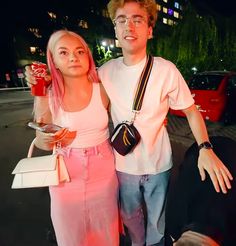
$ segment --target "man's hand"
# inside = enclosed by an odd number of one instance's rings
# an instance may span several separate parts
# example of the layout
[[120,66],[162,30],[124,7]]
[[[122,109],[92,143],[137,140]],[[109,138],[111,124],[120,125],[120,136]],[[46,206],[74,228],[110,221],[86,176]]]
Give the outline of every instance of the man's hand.
[[217,192],[220,192],[220,189],[223,193],[227,194],[227,189],[231,189],[231,185],[230,180],[234,180],[228,169],[221,161],[216,155],[212,149],[201,149],[199,152],[198,165],[199,173],[200,171],[201,180],[204,181],[206,177],[205,170],[207,171],[212,181],[214,187]]
[[[230,181],[234,179],[231,174],[227,168],[216,155],[212,149],[208,149],[202,148],[199,152],[198,165],[199,173],[200,171],[201,180],[204,181],[206,177],[205,170],[207,171],[212,181],[214,187],[217,192],[220,192],[220,189],[223,193],[227,193],[227,189],[231,189],[231,185]],[[194,104],[188,108],[183,110],[187,117],[190,127],[195,138],[197,143],[199,144],[209,140],[205,123],[203,118],[201,114],[197,109]]]

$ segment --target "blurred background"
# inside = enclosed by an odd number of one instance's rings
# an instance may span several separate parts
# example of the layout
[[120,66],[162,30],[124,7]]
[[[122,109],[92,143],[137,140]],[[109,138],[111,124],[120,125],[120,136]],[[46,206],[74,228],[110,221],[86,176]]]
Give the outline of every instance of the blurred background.
[[[90,0],[82,1],[64,0],[36,1],[23,0],[21,1],[4,1],[1,5],[0,23],[1,31],[0,45],[1,53],[0,80],[0,87],[4,88],[9,87],[20,87],[25,86],[23,71],[24,66],[35,60],[45,61],[45,53],[47,41],[50,34],[54,31],[63,28],[69,29],[77,32],[85,38],[93,52],[94,58],[98,67],[99,66],[110,59],[121,55],[121,51],[118,43],[114,35],[113,26],[108,14],[106,7],[108,0]],[[153,55],[161,56],[174,62],[183,74],[186,80],[194,73],[207,70],[236,70],[236,37],[235,22],[236,15],[232,0],[221,1],[217,0],[156,0],[157,8],[159,12],[157,24],[154,33],[154,38],[150,40],[148,48]]]

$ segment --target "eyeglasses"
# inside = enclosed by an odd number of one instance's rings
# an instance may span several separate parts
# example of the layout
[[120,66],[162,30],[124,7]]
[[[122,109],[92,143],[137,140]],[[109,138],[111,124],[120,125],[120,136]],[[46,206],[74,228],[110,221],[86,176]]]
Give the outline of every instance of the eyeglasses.
[[143,25],[143,24],[147,22],[145,18],[142,16],[136,16],[128,17],[124,16],[120,16],[113,20],[113,22],[114,26],[123,27],[129,23],[128,21],[132,21],[131,22],[135,27],[139,27]]

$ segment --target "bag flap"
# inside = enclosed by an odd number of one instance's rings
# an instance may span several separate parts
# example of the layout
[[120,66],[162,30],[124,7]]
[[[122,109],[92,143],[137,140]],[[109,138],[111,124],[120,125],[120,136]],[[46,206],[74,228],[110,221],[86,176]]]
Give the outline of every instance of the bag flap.
[[56,154],[54,155],[49,155],[36,157],[32,157],[21,159],[16,166],[12,173],[12,174],[21,173],[31,172],[38,171],[46,171],[55,170],[57,163],[57,156]]
[[111,137],[111,142],[113,142],[116,137],[122,129],[124,126],[122,123],[120,124],[118,124],[114,130]]
[[131,125],[128,124],[123,122],[123,123],[118,124],[114,130],[112,134],[110,139],[112,143],[114,141],[117,136],[117,135],[121,133],[120,131],[122,131],[122,135],[126,128],[127,132],[128,131],[132,138],[133,138],[137,137],[139,141],[140,138],[141,137],[136,135],[137,130],[132,123]]

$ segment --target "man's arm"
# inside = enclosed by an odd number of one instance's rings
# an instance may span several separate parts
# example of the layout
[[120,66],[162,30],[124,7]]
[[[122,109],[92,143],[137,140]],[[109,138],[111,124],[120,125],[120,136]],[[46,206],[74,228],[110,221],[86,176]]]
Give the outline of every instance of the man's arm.
[[[203,148],[199,151],[198,166],[199,171],[202,181],[204,181],[206,177],[205,170],[207,171],[211,179],[215,189],[219,193],[221,188],[223,193],[227,193],[227,188],[230,189],[231,187],[230,180],[234,179],[227,168],[216,155],[212,149],[207,149]],[[199,146],[202,142],[209,141],[209,139],[205,123],[201,114],[197,109],[195,105],[191,105],[189,108],[182,110],[186,115],[189,125],[196,140]]]

